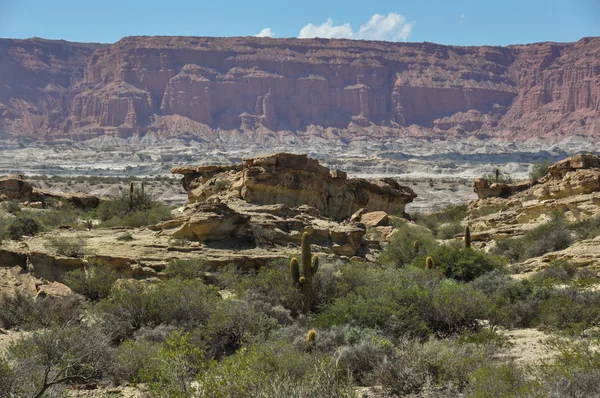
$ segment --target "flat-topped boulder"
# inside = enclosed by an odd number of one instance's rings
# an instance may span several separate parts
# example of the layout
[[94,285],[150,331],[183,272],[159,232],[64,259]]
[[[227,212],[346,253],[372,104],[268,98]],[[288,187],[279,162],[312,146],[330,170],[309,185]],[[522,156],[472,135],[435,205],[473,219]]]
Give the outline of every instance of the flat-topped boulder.
[[248,159],[244,159],[242,165],[224,166],[220,169],[215,166],[191,168],[174,168],[171,172],[183,175],[182,184],[187,191],[190,202],[204,201],[212,197],[235,197],[250,203],[261,205],[272,205],[281,204],[290,207],[296,207],[304,205],[317,209],[321,215],[339,221],[346,219],[359,209],[364,208],[369,212],[376,211],[384,211],[389,214],[405,217],[405,206],[417,196],[410,188],[400,185],[393,179],[384,179],[372,181],[358,178],[348,178],[344,172],[337,170],[331,172],[316,160],[303,155],[284,153]]
[[27,181],[23,175],[11,175],[4,177],[0,178],[0,200],[16,200],[20,201],[29,200],[33,193],[33,188],[31,184]]

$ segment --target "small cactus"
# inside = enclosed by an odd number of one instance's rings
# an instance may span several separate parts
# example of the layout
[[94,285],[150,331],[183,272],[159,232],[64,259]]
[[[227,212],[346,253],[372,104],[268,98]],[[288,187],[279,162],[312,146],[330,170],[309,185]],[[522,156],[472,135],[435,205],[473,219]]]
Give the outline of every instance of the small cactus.
[[308,343],[309,344],[314,342],[316,338],[316,331],[313,329],[312,329],[308,331],[306,337],[306,343]]
[[465,229],[465,237],[464,235],[465,248],[467,248],[467,249],[471,247],[471,238],[470,229],[468,225],[467,225]]
[[142,199],[144,198],[145,194],[144,184],[142,181],[141,186],[141,195]]
[[433,269],[434,263],[433,258],[429,256],[426,259],[426,269],[430,270]]
[[495,171],[495,182],[498,183],[499,181],[500,172],[498,168],[496,168]]
[[421,246],[421,242],[419,240],[415,240],[413,244],[415,254],[416,256],[419,252]]

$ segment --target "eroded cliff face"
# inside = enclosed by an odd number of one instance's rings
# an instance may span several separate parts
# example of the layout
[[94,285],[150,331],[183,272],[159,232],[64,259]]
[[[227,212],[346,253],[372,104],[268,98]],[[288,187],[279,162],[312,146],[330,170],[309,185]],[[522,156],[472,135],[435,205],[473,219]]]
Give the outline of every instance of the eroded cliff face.
[[[387,126],[397,135],[415,133],[414,124],[432,135],[480,134],[487,133],[515,138],[528,138],[534,135],[600,135],[600,38],[585,38],[576,43],[545,43],[506,47],[458,47],[424,43],[399,43],[316,39],[222,38],[177,37],[129,37],[92,53],[92,48],[69,43],[45,45],[45,57],[39,54],[36,41],[0,40],[0,108],[3,131],[18,135],[42,133],[81,139],[108,133],[125,137],[152,131],[166,134],[192,132],[206,139],[214,129],[254,131],[264,128],[271,130],[307,131],[314,125],[344,130],[353,124]],[[17,90],[28,78],[27,72],[50,75],[28,90]],[[10,63],[9,74],[2,69]]]

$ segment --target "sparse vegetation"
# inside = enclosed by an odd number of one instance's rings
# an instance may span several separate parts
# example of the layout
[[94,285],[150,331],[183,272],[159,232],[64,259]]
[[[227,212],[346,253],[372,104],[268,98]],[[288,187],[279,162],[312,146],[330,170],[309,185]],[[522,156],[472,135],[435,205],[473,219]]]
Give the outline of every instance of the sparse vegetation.
[[122,191],[120,195],[114,198],[108,200],[102,201],[98,207],[92,211],[92,215],[99,219],[102,227],[121,226],[137,227],[154,224],[164,221],[170,218],[170,208],[162,203],[155,200],[149,195],[142,192],[141,188],[137,188],[133,185],[131,191]]
[[554,215],[550,221],[535,228],[522,236],[499,241],[493,252],[507,258],[512,262],[522,261],[529,258],[540,256],[546,253],[564,249],[573,244],[573,238],[570,233],[568,223],[559,215]]
[[545,160],[547,161],[538,162],[533,164],[532,167],[531,171],[529,174],[529,179],[534,182],[545,176],[548,172],[548,168],[553,164],[550,160]]
[[87,252],[87,239],[82,236],[49,236],[46,243],[46,247],[55,252],[56,254],[69,257],[83,257]]

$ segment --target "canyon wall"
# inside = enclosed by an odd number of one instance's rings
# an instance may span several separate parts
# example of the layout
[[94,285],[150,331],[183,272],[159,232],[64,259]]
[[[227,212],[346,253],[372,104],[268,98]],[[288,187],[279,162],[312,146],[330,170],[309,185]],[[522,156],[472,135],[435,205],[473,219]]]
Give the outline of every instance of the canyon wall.
[[356,127],[378,126],[378,130],[393,135],[459,136],[473,134],[525,139],[531,137],[600,136],[600,38],[585,38],[575,43],[542,43],[504,47],[468,47],[446,46],[429,43],[399,43],[329,39],[216,38],[191,37],[127,37],[112,45],[82,44],[41,40],[0,40],[0,135],[49,139],[56,138],[85,139],[107,134],[125,137],[153,132],[165,135],[192,133],[207,140],[214,129],[248,132],[284,131],[305,132],[315,125],[343,132]]

